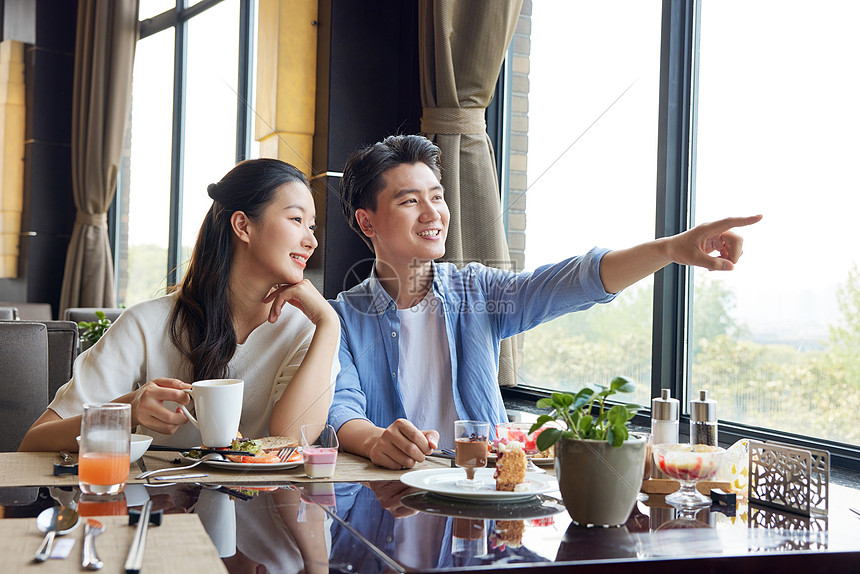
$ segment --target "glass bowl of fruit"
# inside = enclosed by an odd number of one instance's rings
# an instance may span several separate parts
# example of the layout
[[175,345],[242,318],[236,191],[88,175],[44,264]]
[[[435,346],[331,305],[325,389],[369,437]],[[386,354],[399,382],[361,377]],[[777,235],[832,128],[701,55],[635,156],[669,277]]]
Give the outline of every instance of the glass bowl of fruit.
[[675,506],[685,507],[710,505],[710,499],[699,493],[696,487],[698,482],[712,480],[716,477],[721,467],[725,451],[722,447],[696,444],[656,444],[651,447],[655,464],[667,477],[680,481],[681,489],[665,497],[666,502]]

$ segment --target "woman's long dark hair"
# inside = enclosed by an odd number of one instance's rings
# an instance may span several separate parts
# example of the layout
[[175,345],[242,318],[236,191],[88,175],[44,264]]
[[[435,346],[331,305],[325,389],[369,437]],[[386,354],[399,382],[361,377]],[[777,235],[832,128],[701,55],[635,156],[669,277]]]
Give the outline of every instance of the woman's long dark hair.
[[169,321],[170,339],[191,364],[193,381],[226,377],[228,364],[236,350],[236,335],[233,323],[233,314],[228,301],[233,236],[231,217],[234,212],[241,211],[252,221],[260,217],[280,186],[294,181],[309,186],[306,176],[293,166],[277,159],[257,159],[240,162],[217,183],[209,185],[208,192],[213,201],[199,232],[187,272],[182,282]]

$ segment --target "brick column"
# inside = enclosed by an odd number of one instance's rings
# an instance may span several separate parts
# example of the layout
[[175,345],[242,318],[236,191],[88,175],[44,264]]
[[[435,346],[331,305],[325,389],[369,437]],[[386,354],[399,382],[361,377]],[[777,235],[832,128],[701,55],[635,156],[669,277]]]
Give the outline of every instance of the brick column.
[[526,225],[526,203],[527,181],[529,110],[529,70],[532,0],[525,0],[522,9],[512,42],[513,50],[510,131],[510,150],[508,212],[508,244],[511,258],[516,270],[522,270],[525,265]]

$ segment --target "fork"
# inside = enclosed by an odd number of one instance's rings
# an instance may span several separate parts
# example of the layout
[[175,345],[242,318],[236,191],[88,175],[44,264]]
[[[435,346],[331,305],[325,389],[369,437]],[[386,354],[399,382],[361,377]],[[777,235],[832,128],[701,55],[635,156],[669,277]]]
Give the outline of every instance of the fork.
[[225,460],[222,455],[215,453],[211,453],[205,455],[199,460],[189,465],[181,467],[171,467],[153,470],[151,471],[145,472],[137,476],[136,479],[144,479],[158,473],[185,470],[198,466],[198,465],[211,460]]
[[292,447],[284,447],[279,450],[277,454],[277,458],[282,462],[287,462],[289,458],[298,448],[294,446]]

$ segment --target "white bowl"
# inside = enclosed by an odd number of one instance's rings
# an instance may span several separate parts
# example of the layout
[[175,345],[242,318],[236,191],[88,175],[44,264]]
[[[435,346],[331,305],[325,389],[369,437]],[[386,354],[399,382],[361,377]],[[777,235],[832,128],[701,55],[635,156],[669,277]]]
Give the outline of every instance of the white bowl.
[[153,437],[147,435],[134,433],[130,435],[130,462],[134,462],[141,458],[152,442]]
[[[133,433],[130,436],[130,462],[134,462],[141,458],[149,447],[153,439],[151,436]],[[80,436],[76,436],[76,440],[80,445]]]

